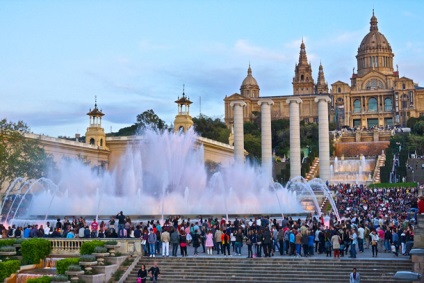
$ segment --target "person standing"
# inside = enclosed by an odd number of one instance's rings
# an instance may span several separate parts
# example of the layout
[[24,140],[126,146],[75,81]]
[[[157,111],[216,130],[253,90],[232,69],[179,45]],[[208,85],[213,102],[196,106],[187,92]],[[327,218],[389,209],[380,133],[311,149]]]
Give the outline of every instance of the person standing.
[[364,251],[364,242],[365,234],[365,230],[362,225],[363,224],[360,224],[358,230],[358,246],[359,252],[363,253]]
[[150,231],[148,235],[148,241],[150,249],[150,257],[155,257],[156,253],[156,247],[155,249],[157,238],[157,237],[152,228],[150,228]]
[[157,267],[157,262],[154,262],[154,266],[150,268],[148,272],[151,273],[151,278],[152,276],[151,281],[153,282],[157,282],[158,278],[160,274],[160,270],[158,266]]
[[370,235],[371,241],[372,255],[373,257],[377,257],[378,255],[378,251],[377,244],[378,246],[379,237],[376,232],[377,231],[373,230]]
[[124,238],[124,229],[126,221],[126,218],[122,211],[120,211],[116,216],[116,217],[118,220],[118,237],[120,238]]
[[399,244],[399,236],[395,227],[392,231],[392,244],[395,248],[394,254],[397,256],[398,256]]
[[170,235],[166,228],[161,234],[162,250],[162,256],[165,257],[169,257],[169,251]]
[[356,229],[352,229],[352,233],[350,237],[351,241],[350,256],[352,258],[356,258],[356,254],[357,238],[357,234],[355,230]]
[[360,283],[360,275],[357,271],[356,268],[353,268],[353,272],[350,275],[350,283]]
[[93,221],[90,225],[91,229],[91,238],[97,238],[98,234],[98,232],[99,226],[97,221],[95,220],[97,219],[93,219]]
[[179,235],[177,229],[173,228],[172,232],[170,236],[170,240],[172,244],[172,255],[173,257],[177,257],[178,248],[179,244]]
[[336,258],[340,259],[340,247],[341,239],[337,231],[331,238],[331,240],[334,256],[335,260]]
[[206,235],[206,239],[205,243],[207,251],[208,254],[210,255],[214,254],[212,252],[212,249],[214,245],[213,240],[213,236],[210,230],[209,229]]

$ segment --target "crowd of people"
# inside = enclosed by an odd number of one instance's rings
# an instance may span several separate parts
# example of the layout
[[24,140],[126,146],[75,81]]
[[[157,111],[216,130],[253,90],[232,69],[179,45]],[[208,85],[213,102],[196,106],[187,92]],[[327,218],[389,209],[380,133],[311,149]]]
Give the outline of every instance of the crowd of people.
[[408,255],[413,243],[416,214],[424,211],[424,199],[418,201],[418,188],[402,188],[370,189],[363,185],[340,184],[329,187],[334,193],[341,220],[337,220],[332,213],[325,217],[307,217],[303,219],[294,219],[287,217],[280,219],[272,219],[266,216],[230,220],[214,218],[185,219],[179,216],[172,217],[161,223],[157,220],[133,223],[129,216],[125,216],[122,211],[108,220],[98,223],[96,219],[89,221],[82,217],[60,218],[54,223],[47,222],[45,226],[36,224],[25,227],[1,227],[2,238],[11,237],[21,238],[42,237],[89,238],[132,238],[139,239],[143,255],[151,257],[162,256],[188,256],[187,246],[193,246],[193,256],[203,253],[207,255],[241,256],[243,248],[249,258],[279,255],[310,257],[317,253],[336,258],[347,256],[354,258],[365,249],[371,249],[373,256],[377,257],[380,252]]

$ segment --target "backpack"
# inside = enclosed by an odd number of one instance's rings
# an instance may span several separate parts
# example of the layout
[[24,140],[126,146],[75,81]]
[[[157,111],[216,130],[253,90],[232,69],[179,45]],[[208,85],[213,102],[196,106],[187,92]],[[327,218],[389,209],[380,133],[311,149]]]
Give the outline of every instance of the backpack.
[[285,241],[289,241],[290,239],[290,235],[291,231],[289,230],[287,230],[284,234],[284,239]]

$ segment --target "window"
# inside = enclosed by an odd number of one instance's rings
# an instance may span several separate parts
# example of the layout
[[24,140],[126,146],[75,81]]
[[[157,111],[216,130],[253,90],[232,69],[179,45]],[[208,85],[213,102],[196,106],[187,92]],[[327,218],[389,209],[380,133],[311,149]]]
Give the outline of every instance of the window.
[[402,85],[402,89],[406,89],[406,84],[404,82]]
[[354,113],[360,113],[361,111],[361,109],[360,100],[358,99],[354,101]]
[[304,79],[304,75],[302,73],[301,77],[301,81],[305,80]]
[[91,138],[90,141],[90,145],[94,145],[95,143],[95,142],[94,138]]
[[361,120],[359,119],[354,119],[353,122],[353,127],[356,128],[357,128],[361,126]]
[[378,126],[378,119],[369,119],[368,118],[367,123],[368,128],[370,128]]
[[368,112],[377,112],[377,100],[374,98],[370,98],[368,101]]
[[392,99],[390,98],[386,98],[384,101],[384,111],[392,111]]
[[385,126],[392,126],[393,124],[393,118],[386,118],[384,119],[385,123]]
[[103,146],[103,139],[100,139],[100,146]]
[[341,89],[342,88],[338,87],[338,93],[341,93]]
[[369,80],[366,84],[366,89],[368,90],[383,89],[384,87],[384,86],[383,82],[377,79],[373,79]]

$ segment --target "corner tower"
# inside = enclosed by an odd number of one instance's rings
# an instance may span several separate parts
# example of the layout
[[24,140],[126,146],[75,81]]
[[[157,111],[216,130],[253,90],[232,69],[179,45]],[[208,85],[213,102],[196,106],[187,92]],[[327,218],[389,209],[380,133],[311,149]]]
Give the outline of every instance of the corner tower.
[[175,118],[174,123],[174,132],[182,131],[187,132],[189,128],[193,125],[193,121],[192,118],[189,113],[189,108],[192,103],[189,99],[189,98],[185,96],[184,87],[183,85],[183,93],[181,98],[177,97],[179,98],[174,102],[178,104],[178,113]]
[[240,88],[240,94],[245,97],[250,98],[258,98],[260,93],[260,89],[258,84],[256,80],[252,75],[252,70],[249,62],[249,65],[247,75],[245,79],[244,79]]
[[85,136],[86,136],[86,143],[107,149],[106,144],[106,138],[104,130],[104,128],[102,128],[102,118],[105,114],[100,110],[98,109],[97,104],[97,98],[95,98],[95,105],[93,110],[89,109],[88,115],[90,120]]
[[295,69],[295,75],[292,82],[293,86],[293,95],[305,95],[314,94],[315,90],[314,81],[312,75],[312,70],[311,65],[308,61],[304,41],[303,43],[303,39],[300,47],[299,60],[298,64],[296,64]]
[[316,86],[316,94],[319,94],[328,93],[328,84],[326,83],[324,73],[322,64],[320,63],[319,69],[318,78]]

